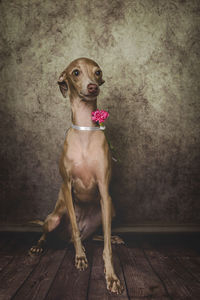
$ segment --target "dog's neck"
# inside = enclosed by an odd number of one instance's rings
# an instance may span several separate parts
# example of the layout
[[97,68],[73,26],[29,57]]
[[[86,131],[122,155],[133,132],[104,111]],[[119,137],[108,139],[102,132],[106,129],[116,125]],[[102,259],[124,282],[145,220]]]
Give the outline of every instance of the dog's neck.
[[93,122],[91,118],[92,116],[92,111],[95,111],[97,108],[97,98],[89,101],[81,99],[78,96],[77,98],[73,98],[73,100],[71,99],[72,118],[72,122],[74,125],[81,126],[95,127],[98,126],[97,124]]

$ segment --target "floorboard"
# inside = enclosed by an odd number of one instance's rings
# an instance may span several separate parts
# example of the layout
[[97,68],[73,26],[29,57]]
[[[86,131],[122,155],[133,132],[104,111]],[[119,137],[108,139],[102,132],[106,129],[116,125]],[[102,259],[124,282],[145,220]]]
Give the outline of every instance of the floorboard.
[[165,286],[171,299],[189,299],[193,300],[195,299],[199,299],[200,293],[200,284],[185,267],[181,264],[179,260],[175,259],[177,257],[185,257],[189,255],[192,257],[197,256],[198,254],[195,249],[189,249],[187,244],[185,247],[185,254],[184,249],[171,245],[165,248],[164,246],[161,247],[154,244],[149,244],[148,247],[145,243],[144,252],[154,271],[161,280]]
[[119,259],[117,255],[116,248],[118,246],[113,246],[113,261],[116,273],[124,287],[124,292],[120,295],[115,295],[110,293],[106,288],[106,283],[104,273],[103,254],[103,243],[99,242],[95,242],[94,244],[93,261],[92,269],[91,273],[89,291],[88,296],[88,300],[99,300],[116,299],[120,299],[124,300],[128,299],[126,288],[126,285],[124,281],[123,272],[121,268]]
[[[11,261],[14,257],[14,253],[16,255],[18,251],[17,246],[21,249],[21,244],[19,247],[19,244],[17,242],[17,237],[11,239],[11,238],[5,236],[4,238],[0,239],[0,275],[1,277],[1,273]],[[14,252],[12,251],[15,249],[16,249]]]
[[200,283],[200,257],[187,257],[183,256],[185,257],[177,257],[173,259],[177,262],[189,272],[194,278],[196,280]]
[[[13,299],[15,300],[28,299],[40,300],[44,299],[50,287],[59,268],[66,251],[65,249],[59,249],[57,250],[51,249],[47,251],[47,253],[39,258],[34,256],[33,261],[36,261],[37,266],[34,269],[26,281],[20,288]],[[39,259],[39,264],[38,262]]]
[[68,300],[72,299],[81,300],[87,300],[88,287],[89,283],[91,269],[92,259],[92,246],[90,243],[85,246],[89,267],[84,271],[80,271],[76,269],[75,264],[75,255],[73,247],[69,247],[66,251],[66,253],[58,272],[52,285],[47,295],[46,300]]
[[48,250],[41,256],[32,257],[28,255],[29,248],[36,242],[38,235],[31,233],[9,233],[7,234],[0,234],[0,300],[96,300],[115,300],[113,299],[126,300],[196,300],[200,299],[200,249],[197,236],[153,235],[123,235],[127,246],[121,245],[112,245],[113,258],[114,268],[124,287],[124,292],[120,295],[114,295],[107,291],[104,273],[103,256],[103,242],[86,241],[85,245],[89,266],[86,271],[78,271],[74,264],[75,254],[73,246],[66,245],[53,239],[49,244]]
[[[32,237],[28,237],[28,240],[24,239],[24,236],[20,235],[19,237],[15,237],[11,239],[8,244],[3,250],[8,252],[9,256],[12,256],[6,264],[4,263],[4,267],[0,275],[0,299],[6,300],[11,298],[16,292],[19,288],[24,282],[34,267],[38,262],[38,260],[34,260],[29,256],[27,254],[32,241]],[[5,257],[8,255],[2,254],[1,257]]]
[[140,298],[141,299],[147,298],[153,299],[160,298],[165,297],[162,299],[167,299],[167,293],[160,279],[156,275],[152,269],[149,263],[145,257],[142,249],[135,244],[130,245],[127,245],[127,247],[121,247],[118,250],[119,256],[122,264],[128,292],[130,299]]

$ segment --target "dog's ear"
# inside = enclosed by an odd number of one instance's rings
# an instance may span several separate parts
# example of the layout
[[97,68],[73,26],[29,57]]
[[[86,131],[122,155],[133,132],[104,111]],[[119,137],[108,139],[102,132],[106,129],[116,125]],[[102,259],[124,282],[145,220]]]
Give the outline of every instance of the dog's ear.
[[66,79],[65,80],[63,75],[62,74],[59,78],[59,80],[57,82],[59,86],[61,92],[64,98],[66,98],[68,89],[68,85]]
[[102,79],[100,83],[99,82],[99,86],[100,86],[106,82]]

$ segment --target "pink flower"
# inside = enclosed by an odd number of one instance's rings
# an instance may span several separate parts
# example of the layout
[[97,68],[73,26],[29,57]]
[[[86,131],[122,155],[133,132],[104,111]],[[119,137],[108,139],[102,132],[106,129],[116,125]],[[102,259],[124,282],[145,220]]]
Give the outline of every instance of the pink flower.
[[99,123],[100,124],[104,122],[109,116],[109,113],[107,111],[103,110],[99,110],[97,109],[96,111],[92,112],[92,120]]

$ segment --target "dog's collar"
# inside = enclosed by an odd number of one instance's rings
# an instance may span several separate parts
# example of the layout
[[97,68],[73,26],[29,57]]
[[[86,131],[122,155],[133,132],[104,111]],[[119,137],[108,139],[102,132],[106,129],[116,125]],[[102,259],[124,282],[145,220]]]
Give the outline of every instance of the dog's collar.
[[71,127],[78,130],[87,131],[96,131],[105,130],[106,128],[104,125],[99,127],[93,127],[79,126],[72,124],[71,123]]

